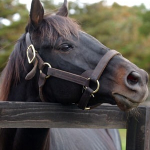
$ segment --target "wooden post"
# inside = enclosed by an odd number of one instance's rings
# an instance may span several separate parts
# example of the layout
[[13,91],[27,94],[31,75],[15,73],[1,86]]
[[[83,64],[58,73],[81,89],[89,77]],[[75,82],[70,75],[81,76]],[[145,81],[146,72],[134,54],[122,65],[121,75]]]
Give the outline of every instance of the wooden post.
[[129,117],[127,121],[128,121],[127,126],[127,141],[126,150],[150,150],[150,108],[148,107],[140,107],[139,111],[140,113],[140,115],[139,116],[135,118],[136,117]]

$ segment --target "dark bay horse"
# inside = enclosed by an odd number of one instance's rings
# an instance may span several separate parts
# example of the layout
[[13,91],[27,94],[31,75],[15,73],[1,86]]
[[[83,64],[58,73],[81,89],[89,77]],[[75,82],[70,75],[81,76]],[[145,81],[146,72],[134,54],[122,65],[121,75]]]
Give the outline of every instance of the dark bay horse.
[[[2,81],[0,97],[0,100],[7,101],[39,102],[43,101],[55,103],[70,104],[78,104],[79,107],[83,109],[91,108],[103,103],[117,104],[120,109],[124,111],[131,111],[134,109],[148,97],[148,76],[146,72],[130,62],[115,51],[113,51],[108,48],[91,36],[82,31],[75,21],[71,20],[68,16],[67,1],[65,0],[63,5],[56,14],[48,15],[44,15],[44,10],[39,0],[32,0],[30,15],[30,20],[22,37],[18,40],[1,77]],[[116,130],[93,129],[0,129],[0,150],[82,150],[117,150],[121,149],[118,133]]]

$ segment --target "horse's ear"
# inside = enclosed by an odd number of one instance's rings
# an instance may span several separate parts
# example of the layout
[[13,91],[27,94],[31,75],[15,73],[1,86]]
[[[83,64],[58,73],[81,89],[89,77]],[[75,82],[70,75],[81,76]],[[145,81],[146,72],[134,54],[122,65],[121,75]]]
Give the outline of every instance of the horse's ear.
[[30,12],[30,16],[31,22],[35,29],[36,28],[37,28],[40,23],[42,22],[44,14],[44,10],[42,5],[40,1],[41,0],[32,0],[31,8]]
[[64,4],[62,6],[58,11],[56,14],[57,15],[63,16],[66,17],[68,16],[68,4],[67,0],[64,0]]

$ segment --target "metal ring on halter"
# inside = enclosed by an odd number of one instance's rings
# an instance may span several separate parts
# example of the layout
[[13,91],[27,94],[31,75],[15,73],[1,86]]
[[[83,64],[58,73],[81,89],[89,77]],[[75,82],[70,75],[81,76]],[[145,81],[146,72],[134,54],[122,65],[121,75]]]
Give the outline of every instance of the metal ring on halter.
[[[52,68],[50,64],[46,62],[44,62],[44,65],[46,65],[50,68]],[[47,79],[51,76],[49,75],[45,77],[47,78],[45,79]],[[41,73],[43,73],[41,69],[40,72]]]
[[[97,93],[100,87],[100,84],[98,80],[96,80],[97,86],[96,90],[94,90],[92,94],[93,94]],[[83,88],[86,89],[88,87]],[[90,78],[87,79],[90,80]]]
[[85,107],[84,111],[85,110],[90,110],[92,108],[88,107]]
[[96,81],[97,83],[97,87],[95,91],[93,91],[93,93],[91,94],[93,94],[97,93],[100,87],[100,84],[98,80]]

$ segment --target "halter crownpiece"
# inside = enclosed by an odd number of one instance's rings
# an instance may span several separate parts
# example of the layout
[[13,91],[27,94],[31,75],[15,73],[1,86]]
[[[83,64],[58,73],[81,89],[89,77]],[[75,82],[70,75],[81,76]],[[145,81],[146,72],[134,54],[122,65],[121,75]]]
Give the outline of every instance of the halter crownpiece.
[[[46,62],[44,62],[38,53],[35,49],[31,41],[29,32],[26,35],[27,54],[28,61],[29,63],[33,63],[34,67],[33,68],[27,75],[25,79],[28,80],[32,79],[35,76],[37,68],[38,67],[40,71],[39,82],[38,81],[39,87],[39,94],[40,98],[42,101],[46,101],[43,95],[43,94],[42,90],[47,78],[48,78],[51,76],[65,80],[78,84],[83,86],[84,90],[83,95],[82,95],[80,100],[78,103],[78,107],[84,110],[85,109],[91,109],[97,106],[97,105],[87,107],[90,99],[91,97],[92,96],[99,91],[100,85],[99,80],[102,74],[109,62],[114,56],[119,55],[120,55],[120,53],[114,50],[111,50],[106,53],[99,62],[96,67],[93,71],[90,77],[87,78],[80,75],[75,74],[61,70],[54,68],[52,68],[50,64]],[[90,87],[90,83],[91,81],[95,83],[97,85],[97,89],[93,89]],[[44,71],[42,71],[47,64],[48,68],[47,75],[42,72]],[[86,73],[87,71],[83,72]]]

